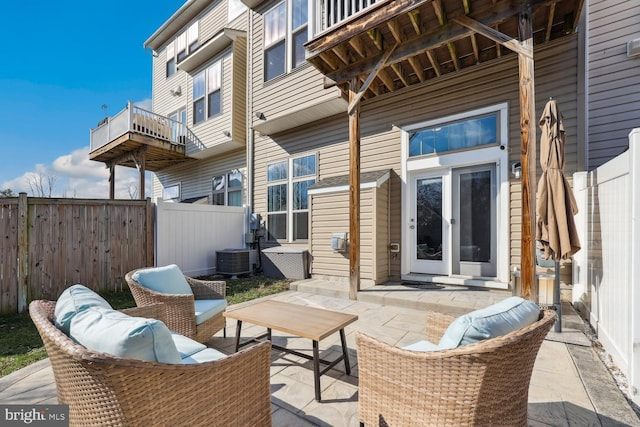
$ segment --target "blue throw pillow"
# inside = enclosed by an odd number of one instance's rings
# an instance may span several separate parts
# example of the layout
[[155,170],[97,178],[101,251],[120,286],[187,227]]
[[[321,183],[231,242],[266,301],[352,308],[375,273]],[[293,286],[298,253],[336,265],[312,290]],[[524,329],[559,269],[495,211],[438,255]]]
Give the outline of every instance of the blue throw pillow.
[[92,307],[98,307],[108,309],[112,308],[108,302],[98,294],[92,290],[80,284],[76,284],[66,289],[57,300],[54,312],[55,326],[69,336],[69,329],[72,318],[78,313]]
[[451,323],[438,344],[439,349],[449,349],[504,335],[530,325],[539,319],[540,311],[539,307],[534,303],[519,297],[510,297],[502,301],[490,306],[459,317]]
[[141,285],[156,292],[167,294],[192,294],[192,291],[182,272],[177,265],[172,264],[163,267],[147,268],[136,271],[131,277]]

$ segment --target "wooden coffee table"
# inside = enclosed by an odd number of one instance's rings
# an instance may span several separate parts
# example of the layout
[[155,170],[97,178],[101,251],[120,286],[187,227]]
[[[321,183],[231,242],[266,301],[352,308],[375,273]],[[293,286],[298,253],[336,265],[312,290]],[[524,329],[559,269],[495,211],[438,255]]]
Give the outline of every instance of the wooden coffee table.
[[[264,338],[271,340],[271,330],[276,330],[312,340],[313,344],[313,356],[272,344],[273,348],[313,361],[314,370],[315,399],[321,401],[320,377],[340,362],[344,360],[345,371],[349,376],[351,372],[349,361],[344,328],[358,319],[356,315],[347,314],[323,309],[271,300],[267,300],[225,312],[225,317],[237,320],[235,352],[241,347]],[[335,333],[339,331],[342,348],[342,355],[332,362],[320,359],[318,345],[321,340]],[[267,333],[242,343],[240,342],[242,322],[246,322],[267,328]],[[327,366],[320,372],[321,363]]]

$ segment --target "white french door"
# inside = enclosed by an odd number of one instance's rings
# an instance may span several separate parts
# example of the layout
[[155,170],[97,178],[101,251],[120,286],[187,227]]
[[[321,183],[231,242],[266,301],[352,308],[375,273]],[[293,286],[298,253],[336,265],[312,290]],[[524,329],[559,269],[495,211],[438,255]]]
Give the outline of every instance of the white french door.
[[434,171],[415,172],[411,175],[410,186],[410,198],[411,204],[408,224],[411,249],[410,269],[412,273],[419,273],[439,275],[456,275],[478,277],[495,277],[497,273],[497,200],[496,163],[459,168],[451,167]]

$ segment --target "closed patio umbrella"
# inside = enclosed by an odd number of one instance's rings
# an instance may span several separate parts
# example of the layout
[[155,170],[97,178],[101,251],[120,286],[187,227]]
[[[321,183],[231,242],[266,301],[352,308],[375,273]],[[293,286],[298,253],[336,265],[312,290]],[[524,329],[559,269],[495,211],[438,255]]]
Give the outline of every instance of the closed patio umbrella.
[[551,99],[547,102],[539,122],[541,130],[540,149],[540,161],[542,169],[542,174],[538,183],[536,240],[540,241],[545,259],[552,258],[555,262],[555,278],[554,303],[558,312],[558,319],[555,329],[556,333],[561,331],[561,308],[559,278],[559,261],[570,257],[580,249],[579,239],[574,220],[574,216],[578,211],[573,192],[563,172],[565,160],[565,133],[562,116],[555,100]]

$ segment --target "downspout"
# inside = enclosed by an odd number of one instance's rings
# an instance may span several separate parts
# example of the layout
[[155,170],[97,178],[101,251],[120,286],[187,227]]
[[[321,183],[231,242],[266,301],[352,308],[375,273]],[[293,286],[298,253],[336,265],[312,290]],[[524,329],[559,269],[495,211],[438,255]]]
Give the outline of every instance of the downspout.
[[247,210],[248,214],[246,218],[246,229],[250,230],[249,217],[253,210],[254,186],[254,166],[253,155],[254,149],[254,133],[252,125],[253,109],[253,91],[252,87],[253,73],[253,61],[251,56],[253,40],[253,9],[247,8],[248,17],[247,20],[248,31],[247,50],[247,80],[246,85],[247,91],[246,124],[246,150],[247,178]]

